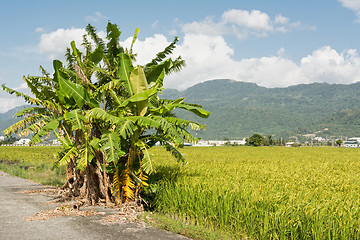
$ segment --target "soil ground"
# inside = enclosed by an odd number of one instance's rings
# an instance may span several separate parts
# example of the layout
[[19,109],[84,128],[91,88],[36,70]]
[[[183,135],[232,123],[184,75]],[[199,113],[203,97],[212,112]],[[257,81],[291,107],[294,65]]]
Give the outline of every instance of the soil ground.
[[31,182],[31,181],[12,176],[0,171],[0,239],[14,240],[19,239],[25,240],[30,239],[44,239],[48,240],[65,239],[129,239],[133,240],[138,239],[154,240],[169,239],[188,239],[188,238],[162,230],[147,226],[142,222],[135,222],[127,221],[125,217],[120,223],[114,224],[114,221],[105,221],[113,218],[117,213],[114,209],[102,207],[84,207],[74,213],[72,208],[69,210],[54,203],[48,203],[54,200],[54,196],[46,194],[32,194],[28,191],[36,190],[48,189],[49,187]]

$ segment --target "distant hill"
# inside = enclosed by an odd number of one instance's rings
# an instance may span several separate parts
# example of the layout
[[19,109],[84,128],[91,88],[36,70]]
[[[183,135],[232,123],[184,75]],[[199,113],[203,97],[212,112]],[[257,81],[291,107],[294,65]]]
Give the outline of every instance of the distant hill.
[[203,120],[181,111],[177,113],[179,117],[184,117],[199,121],[208,125],[206,131],[197,134],[204,139],[239,138],[248,137],[255,133],[259,133],[263,135],[272,135],[276,137],[286,137],[311,133],[327,128],[328,130],[318,134],[333,136],[360,136],[360,82],[348,85],[320,83],[304,84],[283,88],[270,88],[260,87],[255,84],[228,80],[212,80],[191,87],[182,92],[172,89],[164,90],[163,98],[174,98],[185,97],[187,102],[199,104],[211,112],[209,119]]
[[[205,131],[197,132],[197,136],[206,139],[240,139],[250,136],[255,133],[274,136],[275,138],[297,136],[315,132],[321,136],[345,136],[349,137],[360,136],[360,82],[348,85],[320,83],[304,84],[283,88],[269,88],[261,87],[254,84],[223,79],[221,80],[213,80],[198,84],[183,91],[172,89],[165,89],[162,98],[168,98],[172,99],[185,97],[187,102],[200,104],[207,110],[212,112],[208,119],[201,119],[192,114],[180,110],[176,113],[179,117],[198,121],[208,125]],[[18,107],[6,113],[0,114],[0,130],[2,131],[20,119],[11,118],[16,112],[25,107]]]
[[16,112],[20,111],[20,110],[25,108],[27,106],[19,106],[4,113],[0,113],[0,135],[4,135],[3,132],[7,128],[20,120],[22,119],[20,118],[14,118],[14,116],[16,113]]

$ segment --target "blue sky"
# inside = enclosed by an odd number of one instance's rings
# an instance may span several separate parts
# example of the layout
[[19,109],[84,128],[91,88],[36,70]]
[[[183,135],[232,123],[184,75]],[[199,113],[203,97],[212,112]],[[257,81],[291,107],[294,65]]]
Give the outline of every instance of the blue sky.
[[[0,84],[4,83],[10,87],[25,91],[22,75],[39,75],[39,64],[52,73],[52,60],[57,59],[63,60],[64,52],[72,39],[80,45],[84,29],[88,23],[94,25],[102,36],[108,20],[119,25],[122,32],[121,40],[124,46],[129,46],[129,40],[136,27],[140,29],[139,38],[135,46],[138,56],[138,64],[143,64],[150,60],[177,36],[181,39],[173,56],[181,55],[186,61],[188,65],[182,72],[170,75],[165,81],[165,86],[182,90],[195,84],[218,78],[227,78],[239,81],[253,82],[261,86],[270,87],[285,87],[302,83],[325,82],[332,84],[349,84],[360,80],[360,0],[321,0],[315,1],[305,0],[301,1],[295,0],[239,0],[205,1],[201,0],[165,1],[100,1],[35,1],[15,0],[1,1],[0,14],[1,37],[0,52]],[[21,100],[0,92],[0,112],[4,112],[18,105],[24,104]]]

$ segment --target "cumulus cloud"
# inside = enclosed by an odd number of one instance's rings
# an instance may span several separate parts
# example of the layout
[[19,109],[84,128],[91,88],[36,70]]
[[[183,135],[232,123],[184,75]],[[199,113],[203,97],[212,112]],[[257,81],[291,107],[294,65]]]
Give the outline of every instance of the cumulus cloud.
[[219,35],[233,35],[240,39],[244,39],[250,35],[261,37],[267,36],[270,33],[280,32],[284,33],[299,28],[314,29],[314,27],[308,26],[303,26],[300,21],[295,22],[291,22],[290,19],[279,14],[273,19],[267,14],[258,10],[254,10],[250,11],[238,9],[231,9],[223,13],[220,21],[214,21],[213,17],[207,17],[200,21],[196,21],[182,25],[182,30],[184,33],[199,34],[214,36]]
[[[157,53],[164,50],[165,47],[170,43],[164,35],[160,34],[155,34],[154,36],[150,37],[148,37],[143,40],[138,39],[135,43],[133,47],[133,52],[137,53],[136,62],[136,64],[143,65],[149,62],[154,58],[155,58]],[[131,47],[132,38],[133,37],[130,37],[120,44],[124,47],[127,48]]]
[[[66,48],[70,47],[71,41],[75,41],[77,48],[81,50],[84,50],[81,44],[83,41],[83,36],[86,31],[82,28],[70,28],[68,29],[61,28],[49,33],[42,33],[40,37],[40,41],[38,45],[39,50],[41,54],[47,55],[49,59],[63,58]],[[102,39],[106,39],[106,33],[103,31],[99,31],[98,34]]]
[[344,51],[340,53],[333,49],[329,46],[325,46],[321,48],[316,50],[312,54],[305,57],[301,59],[301,68],[307,78],[314,82],[318,82],[339,83],[347,84],[355,82],[360,80],[360,58],[355,49],[351,49]]
[[250,12],[246,10],[242,10],[232,9],[223,13],[222,18],[223,19],[225,23],[234,24],[237,26],[255,30],[256,31],[265,32],[272,31],[273,29],[270,18],[267,14],[262,12],[258,10],[253,10]]
[[178,46],[176,53],[180,55],[187,61],[188,65],[185,69],[178,73],[168,76],[165,86],[182,90],[197,83],[203,82],[207,80],[216,79],[230,79],[239,81],[252,82],[256,83],[261,86],[272,87],[282,87],[302,83],[307,83],[308,81],[303,74],[300,67],[290,60],[279,56],[256,58],[243,59],[239,61],[233,59],[234,51],[221,36],[211,37],[204,35],[186,35],[183,43]]
[[[286,48],[281,48],[271,56],[266,56],[257,58],[235,59],[235,50],[227,43],[224,34],[259,34],[280,31],[276,29],[282,26],[285,32],[294,27],[302,26],[300,22],[293,22],[288,18],[277,14],[274,19],[259,11],[230,10],[223,14],[222,20],[218,22],[209,17],[199,22],[184,24],[182,28],[184,36],[177,46],[172,57],[182,56],[186,61],[187,65],[181,72],[168,76],[165,81],[165,87],[183,90],[198,83],[213,79],[230,79],[239,81],[252,82],[264,87],[283,87],[303,83],[322,82],[347,84],[359,81],[360,71],[360,57],[354,48],[339,52],[329,46],[322,47],[305,56],[297,63],[286,57]],[[64,54],[64,50],[72,39],[81,42],[85,29],[59,29],[50,33],[43,33],[40,40],[39,47],[44,54],[53,55]],[[134,52],[138,53],[136,64],[144,65],[155,57],[157,53],[163,50],[172,41],[160,33],[144,39],[139,38],[134,45]],[[129,48],[133,37],[130,37],[120,44]],[[254,19],[262,19],[258,23]],[[100,35],[106,35],[103,31]],[[242,33],[242,29],[247,29]]]
[[40,39],[40,41],[38,45],[40,52],[40,53],[45,54],[51,59],[58,58],[56,57],[63,56],[67,47],[70,47],[70,42],[74,40],[77,44],[82,42],[82,37],[85,33],[85,29],[81,28],[74,28],[68,29],[60,28],[55,31],[49,33],[45,33],[41,34]]
[[[339,52],[329,46],[325,46],[315,50],[310,54],[302,58],[298,64],[286,57],[286,49],[280,48],[276,56],[268,56],[257,58],[249,58],[238,60],[234,60],[234,51],[222,36],[214,36],[194,34],[185,34],[182,42],[178,44],[173,56],[176,57],[180,55],[186,60],[187,65],[182,71],[168,76],[165,81],[165,87],[183,90],[198,83],[213,79],[229,79],[247,82],[252,82],[265,87],[285,87],[298,84],[306,84],[316,82],[322,82],[344,84],[354,83],[360,80],[360,57],[355,49],[350,49]],[[162,35],[155,35],[144,40],[138,40],[134,47],[135,52],[139,52],[138,59],[138,64],[144,64],[151,60],[157,52],[162,50],[171,42]],[[130,45],[132,39],[129,39],[123,44]]]
[[227,27],[223,22],[215,23],[212,17],[206,17],[204,20],[200,21],[196,21],[191,23],[187,23],[182,26],[182,31],[186,33],[189,33],[211,35],[215,36],[217,35],[221,35],[229,33],[229,27]]

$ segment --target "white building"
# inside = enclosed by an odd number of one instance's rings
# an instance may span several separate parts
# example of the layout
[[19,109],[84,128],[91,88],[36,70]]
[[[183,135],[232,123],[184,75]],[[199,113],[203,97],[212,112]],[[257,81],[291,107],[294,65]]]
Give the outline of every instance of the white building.
[[5,137],[4,136],[0,136],[0,141],[6,140],[5,139]]
[[59,140],[55,139],[56,140],[52,140],[51,143],[53,145],[61,145],[61,142]]
[[319,136],[320,137],[315,137],[314,140],[320,142],[324,142],[327,140],[323,138]]
[[204,146],[202,147],[209,146],[223,146],[227,144],[228,142],[231,145],[245,145],[246,142],[244,138],[243,140],[230,140],[226,141],[222,140],[223,141],[211,140],[200,140],[193,146]]
[[343,144],[344,147],[351,148],[359,148],[360,146],[360,137],[353,137],[355,138],[350,138],[346,141]]
[[31,140],[29,139],[23,138],[25,139],[21,139],[15,142],[14,141],[14,145],[28,145]]

